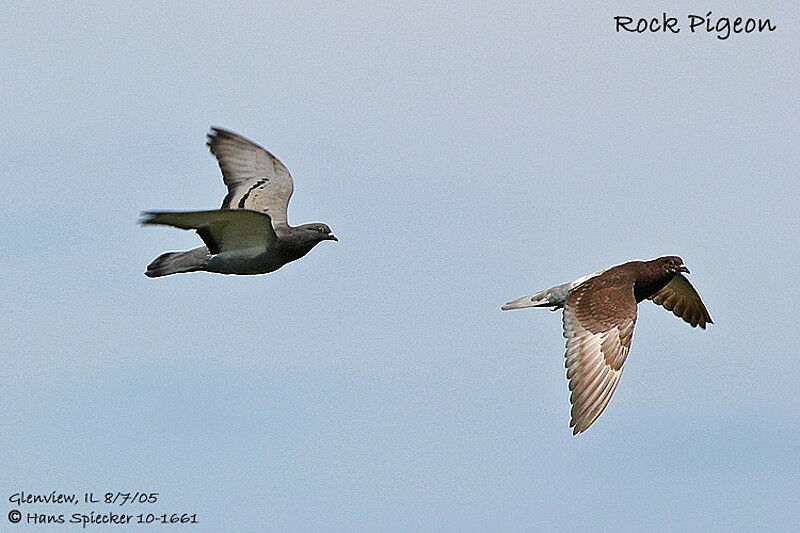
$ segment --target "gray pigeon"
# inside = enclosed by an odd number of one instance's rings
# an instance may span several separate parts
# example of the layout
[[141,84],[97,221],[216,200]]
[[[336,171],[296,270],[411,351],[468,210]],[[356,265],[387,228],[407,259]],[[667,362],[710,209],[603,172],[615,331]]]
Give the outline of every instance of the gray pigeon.
[[569,383],[573,434],[585,431],[603,412],[618,384],[630,346],[637,315],[637,304],[646,299],[664,307],[694,327],[706,328],[706,323],[713,323],[700,297],[683,273],[690,273],[680,257],[668,256],[646,261],[633,261],[591,274],[567,283],[510,302],[502,306],[503,310],[533,307],[551,307],[553,311],[563,308],[563,334],[566,339],[566,365]]
[[261,274],[271,272],[290,262],[303,257],[318,243],[325,240],[338,240],[326,224],[315,223],[292,227],[287,223],[287,206],[293,191],[293,181],[287,168],[268,151],[238,134],[218,128],[211,128],[207,144],[212,154],[217,158],[228,192],[223,201],[221,209],[215,210],[183,212],[157,211],[143,213],[142,224],[167,225],[196,231],[206,245],[189,251],[164,253],[147,266],[146,276],[159,277],[177,273],[203,271],[227,274]]

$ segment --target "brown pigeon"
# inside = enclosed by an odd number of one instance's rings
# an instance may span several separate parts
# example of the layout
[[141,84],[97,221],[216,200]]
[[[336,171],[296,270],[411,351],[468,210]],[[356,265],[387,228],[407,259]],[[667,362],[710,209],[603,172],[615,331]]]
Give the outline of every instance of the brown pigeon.
[[563,307],[563,335],[567,339],[565,357],[572,409],[570,426],[575,434],[587,430],[604,410],[617,386],[630,346],[637,315],[637,304],[646,299],[664,307],[694,327],[699,326],[704,329],[712,320],[698,293],[682,273],[690,273],[679,256],[667,256],[647,261],[633,261],[609,268],[535,294],[517,299],[504,305],[503,310],[533,307],[551,307],[553,311]]

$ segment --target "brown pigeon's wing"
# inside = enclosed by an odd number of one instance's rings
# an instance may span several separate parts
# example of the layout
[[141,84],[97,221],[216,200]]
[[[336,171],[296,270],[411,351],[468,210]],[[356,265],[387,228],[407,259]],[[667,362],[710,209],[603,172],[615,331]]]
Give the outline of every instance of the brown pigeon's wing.
[[662,289],[650,298],[653,302],[664,307],[694,327],[699,326],[704,330],[707,323],[713,323],[711,318],[699,295],[686,277],[679,273]]
[[637,307],[633,291],[633,283],[609,284],[603,275],[589,280],[572,291],[566,301],[563,315],[564,335],[567,339],[565,361],[571,394],[570,401],[572,405],[570,426],[575,434],[585,431],[604,410],[617,386],[630,346],[637,314]]
[[239,209],[248,209],[269,213],[274,225],[286,224],[288,203],[293,191],[293,181],[288,170],[281,162],[265,149],[249,140],[235,133],[212,127],[212,132],[208,134],[208,146],[213,155],[217,158],[228,193],[223,201],[222,208]]
[[263,213],[249,210],[237,210],[222,209],[218,210],[186,212],[146,212],[141,222],[145,224],[167,225],[183,229],[195,229],[212,254],[228,251],[236,251],[273,246],[277,242],[277,237],[272,226],[269,216]]

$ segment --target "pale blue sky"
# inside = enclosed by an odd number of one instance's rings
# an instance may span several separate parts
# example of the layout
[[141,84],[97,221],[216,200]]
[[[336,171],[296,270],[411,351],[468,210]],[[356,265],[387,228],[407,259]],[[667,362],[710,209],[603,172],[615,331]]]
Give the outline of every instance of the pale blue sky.
[[[798,9],[790,2],[752,2],[654,7],[632,2],[601,8],[520,3],[440,3],[405,7],[372,3],[191,3],[50,6],[11,3],[1,20],[0,265],[4,274],[0,431],[0,523],[5,524],[12,492],[160,491],[159,505],[134,512],[197,512],[201,524],[186,531],[343,530],[547,530],[562,531],[792,530],[800,493],[800,428],[797,281],[800,247]],[[263,144],[286,164],[296,180],[289,222],[327,222],[340,239],[269,275],[250,277],[191,274],[151,280],[142,272],[161,251],[193,248],[200,240],[192,233],[135,224],[143,209],[215,209],[226,191],[203,139],[210,124],[233,129]],[[624,377],[606,412],[583,436],[570,435],[560,316],[543,310],[500,312],[506,301],[622,261],[681,254],[716,323],[696,331],[656,306],[644,302]],[[613,15],[657,16],[665,9],[682,20],[691,13],[770,17],[778,31],[717,40],[712,34],[644,35],[615,34]]]

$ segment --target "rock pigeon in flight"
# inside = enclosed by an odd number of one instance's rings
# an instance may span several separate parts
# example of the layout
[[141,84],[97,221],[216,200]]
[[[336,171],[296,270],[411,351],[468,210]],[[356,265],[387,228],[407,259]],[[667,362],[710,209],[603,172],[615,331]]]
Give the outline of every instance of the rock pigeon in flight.
[[189,212],[157,211],[143,213],[142,224],[167,225],[196,231],[206,245],[189,251],[164,253],[147,266],[146,276],[156,277],[185,272],[205,271],[226,274],[261,274],[271,272],[290,262],[303,257],[318,243],[325,240],[338,240],[326,224],[315,223],[292,227],[287,223],[287,206],[293,191],[293,180],[287,168],[267,150],[238,134],[218,128],[211,128],[207,144],[212,154],[217,158],[228,192],[223,201],[221,209]]
[[712,320],[698,293],[682,273],[690,273],[680,257],[667,256],[647,261],[631,261],[510,302],[502,306],[503,310],[533,307],[551,307],[553,311],[563,308],[563,334],[566,339],[566,365],[569,383],[573,434],[585,431],[603,412],[618,384],[630,346],[637,315],[637,304],[646,299],[664,307],[694,327],[699,326],[704,329]]

